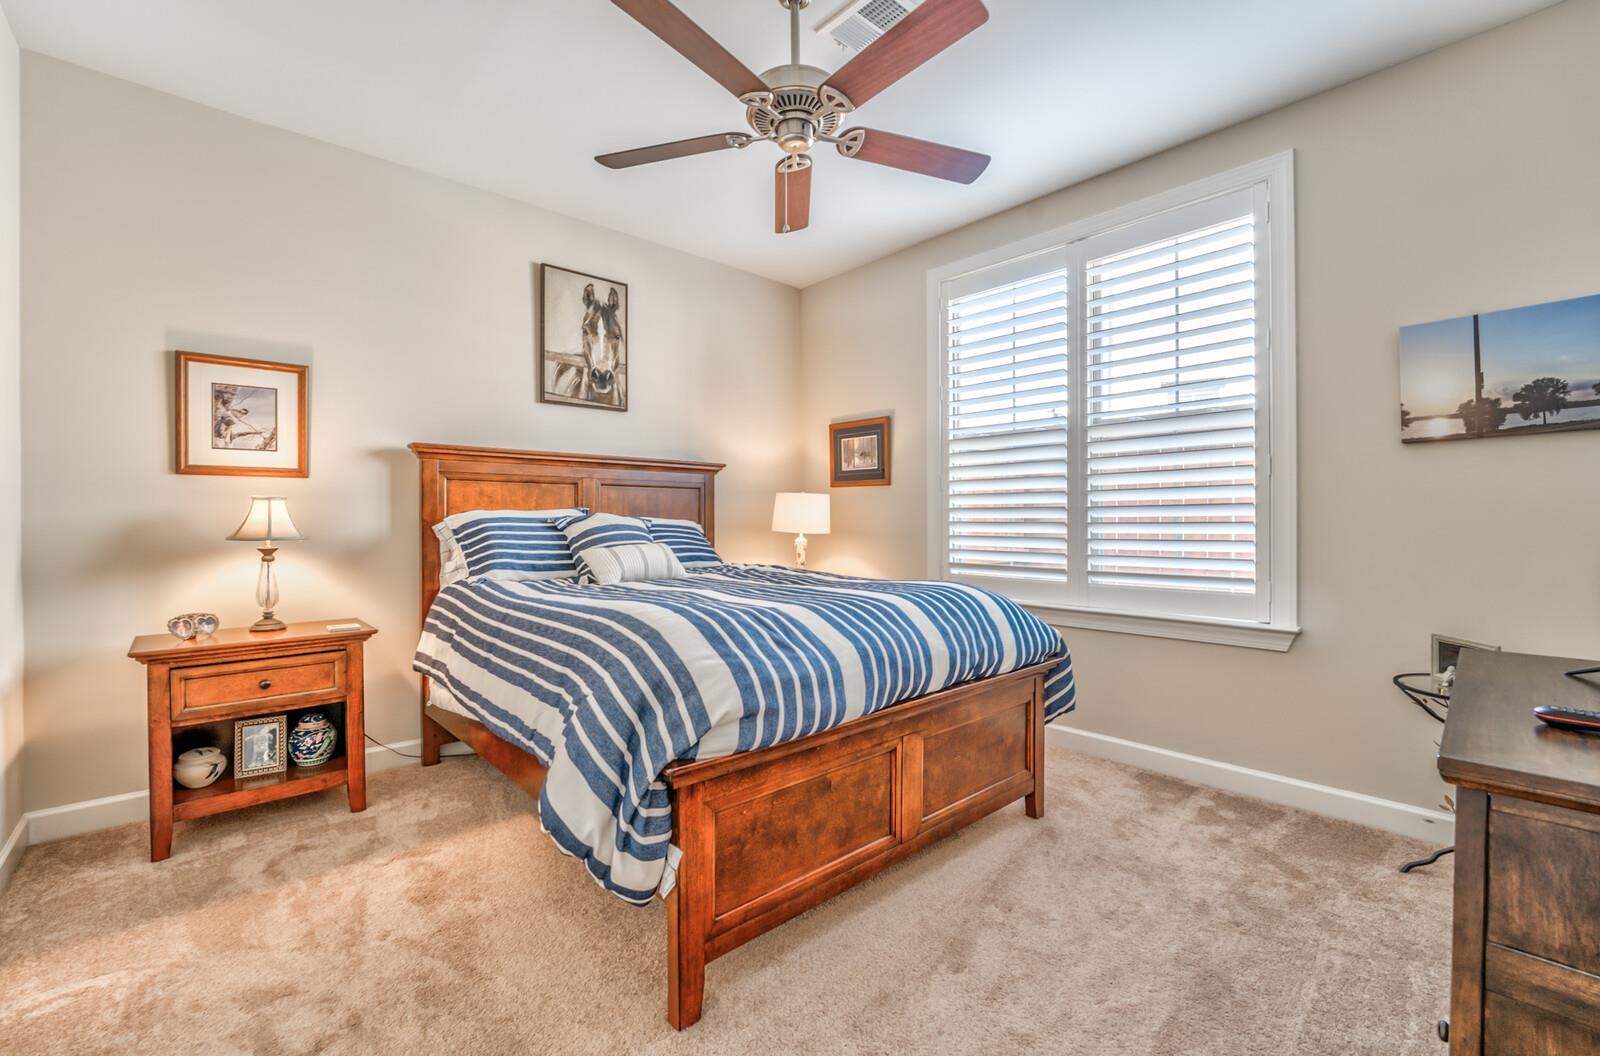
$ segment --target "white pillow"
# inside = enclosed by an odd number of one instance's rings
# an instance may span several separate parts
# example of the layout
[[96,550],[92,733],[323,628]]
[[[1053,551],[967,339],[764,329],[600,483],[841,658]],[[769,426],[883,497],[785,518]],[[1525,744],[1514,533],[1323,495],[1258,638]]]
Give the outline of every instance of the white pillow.
[[594,581],[600,585],[651,580],[685,578],[687,573],[670,547],[665,544],[651,542],[591,548],[584,553],[583,558]]

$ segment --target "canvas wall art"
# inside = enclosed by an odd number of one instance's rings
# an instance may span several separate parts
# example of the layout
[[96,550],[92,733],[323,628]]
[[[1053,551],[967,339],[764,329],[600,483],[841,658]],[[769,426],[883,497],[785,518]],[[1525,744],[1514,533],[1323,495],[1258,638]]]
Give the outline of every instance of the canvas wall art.
[[549,265],[540,265],[539,396],[542,401],[623,411],[628,407],[628,286],[624,283]]
[[1404,327],[1400,334],[1400,420],[1402,441],[1412,443],[1600,428],[1600,295],[1596,295]]
[[214,356],[179,351],[176,355],[176,472],[186,474],[304,477],[308,475],[308,366]]

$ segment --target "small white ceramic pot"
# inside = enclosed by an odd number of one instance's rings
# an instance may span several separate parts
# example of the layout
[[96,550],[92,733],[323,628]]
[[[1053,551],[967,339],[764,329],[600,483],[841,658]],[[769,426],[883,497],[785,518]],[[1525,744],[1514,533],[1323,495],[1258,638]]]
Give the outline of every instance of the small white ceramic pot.
[[173,771],[175,781],[184,787],[194,789],[208,786],[218,779],[227,768],[227,757],[219,748],[208,746],[185,751],[179,756]]

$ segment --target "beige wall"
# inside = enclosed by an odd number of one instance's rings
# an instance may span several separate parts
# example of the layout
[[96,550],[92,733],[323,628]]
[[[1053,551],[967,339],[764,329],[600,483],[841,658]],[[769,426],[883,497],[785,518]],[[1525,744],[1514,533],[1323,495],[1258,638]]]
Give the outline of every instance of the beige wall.
[[895,417],[893,487],[834,491],[834,534],[812,543],[817,567],[900,576],[925,574],[928,548],[926,275],[932,268],[1292,147],[1297,156],[1301,638],[1288,654],[1077,630],[1065,632],[1077,658],[1082,711],[1069,722],[1081,728],[1423,806],[1435,806],[1440,790],[1430,762],[1438,727],[1404,702],[1387,681],[1393,672],[1426,668],[1429,632],[1444,632],[1527,651],[1600,656],[1600,433],[1402,447],[1397,436],[1397,327],[1411,323],[1600,292],[1599,138],[1592,134],[1600,84],[1600,0],[1573,0],[1540,14],[1000,214],[803,291],[804,443],[809,487],[826,487],[825,422],[888,409]]
[[19,52],[4,14],[0,11],[0,845],[9,837],[22,811],[21,755],[23,739],[23,608],[21,578],[21,427],[19,339]]
[[[797,483],[797,291],[704,260],[195,105],[31,53],[24,57],[24,393],[27,664],[26,804],[30,810],[147,787],[141,669],[124,655],[133,635],[160,630],[170,614],[207,608],[233,625],[253,618],[254,549],[222,540],[240,521],[252,492],[284,493],[310,542],[285,545],[279,559],[286,619],[362,616],[382,629],[368,649],[369,732],[389,742],[416,737],[415,680],[408,669],[417,631],[417,468],[405,444],[414,440],[698,458],[729,462],[718,483],[719,546],[735,559],[782,559],[787,543],[767,530],[772,493]],[[306,481],[178,476],[171,473],[172,348],[311,363],[311,472]],[[541,260],[629,281],[632,407],[625,415],[535,403],[533,272]]]

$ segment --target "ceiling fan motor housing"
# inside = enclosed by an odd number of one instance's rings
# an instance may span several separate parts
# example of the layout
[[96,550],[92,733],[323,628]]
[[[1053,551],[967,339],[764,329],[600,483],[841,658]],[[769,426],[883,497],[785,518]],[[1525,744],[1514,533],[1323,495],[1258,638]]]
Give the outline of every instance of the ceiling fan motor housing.
[[828,72],[817,67],[797,64],[787,64],[769,69],[760,78],[770,89],[771,99],[769,105],[747,105],[747,120],[759,137],[772,139],[789,154],[801,154],[810,150],[818,134],[831,136],[838,130],[843,114],[825,107],[818,90],[828,76]]

